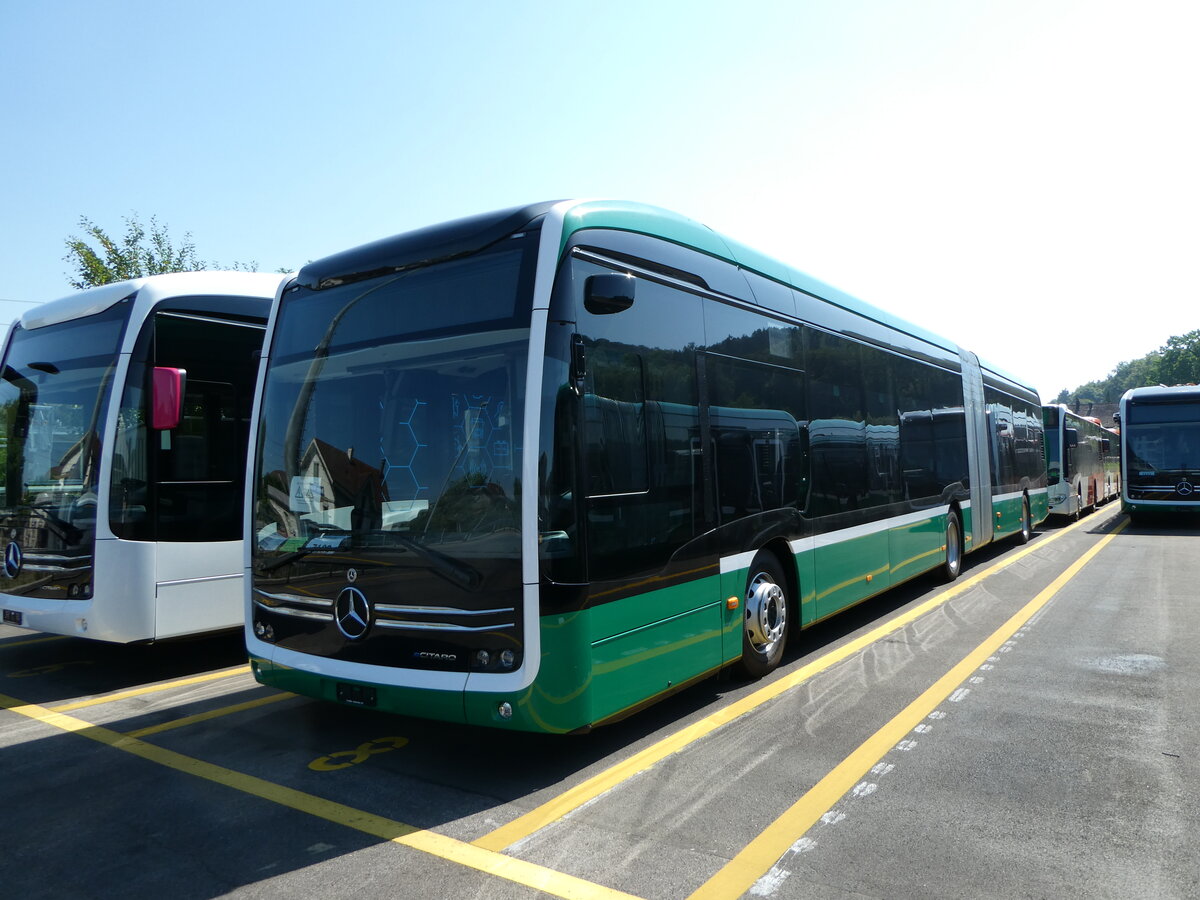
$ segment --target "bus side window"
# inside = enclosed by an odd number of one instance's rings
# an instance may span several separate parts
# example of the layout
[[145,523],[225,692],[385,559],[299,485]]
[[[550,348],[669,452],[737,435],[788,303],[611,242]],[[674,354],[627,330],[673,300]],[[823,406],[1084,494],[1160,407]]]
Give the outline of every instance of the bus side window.
[[716,460],[718,508],[722,523],[781,507],[804,508],[807,486],[807,460],[802,451],[798,417],[803,415],[803,375],[795,370],[713,355],[706,356],[710,403],[709,409]]
[[[577,300],[578,331],[587,351],[581,411],[583,418],[583,488],[586,494],[588,577],[592,582],[642,577],[662,571],[699,531],[704,493],[696,475],[699,426],[695,348],[703,342],[700,298],[647,279],[638,280],[636,303],[628,310],[606,315],[592,315]],[[576,261],[580,291],[588,273],[604,270],[599,266]]]

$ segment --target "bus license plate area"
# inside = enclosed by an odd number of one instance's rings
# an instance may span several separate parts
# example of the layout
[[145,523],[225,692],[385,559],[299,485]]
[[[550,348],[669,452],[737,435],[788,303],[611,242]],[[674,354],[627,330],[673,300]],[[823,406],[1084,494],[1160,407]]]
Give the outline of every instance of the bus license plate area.
[[23,616],[21,611],[16,610],[4,609],[3,612],[3,620],[4,624],[10,624],[18,626],[23,626]]
[[335,684],[337,701],[352,705],[370,707],[375,707],[377,702],[377,693],[375,687],[364,685],[339,682]]

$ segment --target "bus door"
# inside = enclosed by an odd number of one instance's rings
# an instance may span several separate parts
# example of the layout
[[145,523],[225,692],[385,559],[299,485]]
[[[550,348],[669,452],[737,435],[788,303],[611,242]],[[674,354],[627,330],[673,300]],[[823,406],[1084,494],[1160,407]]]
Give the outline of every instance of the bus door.
[[[708,538],[698,397],[696,348],[703,343],[702,298],[646,278],[632,279],[633,305],[615,311],[578,296],[574,364],[581,402],[581,469],[592,658],[593,719],[601,719],[645,698],[652,684],[663,690],[720,665],[721,626],[718,561],[714,542]],[[584,293],[596,290],[597,278],[612,278],[614,271],[595,262],[574,259],[574,280]]]
[[244,479],[250,413],[263,326],[251,323],[227,321],[186,313],[160,312],[155,315],[154,366],[182,370],[182,394],[179,421],[174,428],[155,431],[151,437],[151,488],[156,544],[156,591],[155,636],[161,638],[209,627],[235,627],[243,618],[241,588]]

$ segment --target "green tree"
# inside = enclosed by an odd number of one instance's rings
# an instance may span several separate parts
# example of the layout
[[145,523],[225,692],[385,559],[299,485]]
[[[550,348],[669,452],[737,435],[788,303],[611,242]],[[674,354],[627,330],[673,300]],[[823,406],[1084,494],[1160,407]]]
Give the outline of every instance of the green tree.
[[1160,350],[1159,379],[1164,384],[1200,383],[1200,329],[1184,335],[1171,337]]
[[[189,231],[177,246],[171,239],[168,227],[151,215],[148,225],[143,225],[135,213],[124,217],[126,228],[124,236],[115,237],[83,215],[78,223],[85,237],[69,236],[66,241],[67,255],[62,258],[72,266],[75,274],[67,279],[74,288],[83,289],[128,279],[156,274],[216,268],[222,267],[198,257]],[[236,270],[257,271],[257,263],[235,263],[229,267]]]
[[1162,384],[1168,385],[1200,383],[1200,329],[1186,334],[1170,337],[1165,345],[1139,359],[1119,363],[1106,378],[1082,385],[1072,391],[1063,389],[1054,402],[1072,404],[1079,403],[1115,403],[1127,389]]

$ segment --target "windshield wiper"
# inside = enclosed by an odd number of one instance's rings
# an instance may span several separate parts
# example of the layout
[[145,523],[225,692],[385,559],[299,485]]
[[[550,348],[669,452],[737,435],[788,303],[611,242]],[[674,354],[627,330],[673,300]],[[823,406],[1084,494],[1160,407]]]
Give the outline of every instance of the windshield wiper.
[[[477,590],[482,584],[483,576],[477,569],[461,561],[432,549],[405,535],[395,532],[376,532],[415,554],[428,564],[430,571],[462,589],[472,591]],[[320,550],[336,550],[341,548],[323,546],[313,543],[334,536],[327,530],[309,539],[305,545],[278,558],[262,564],[259,568],[261,572],[271,572]],[[352,537],[352,533],[338,530],[336,536]]]

